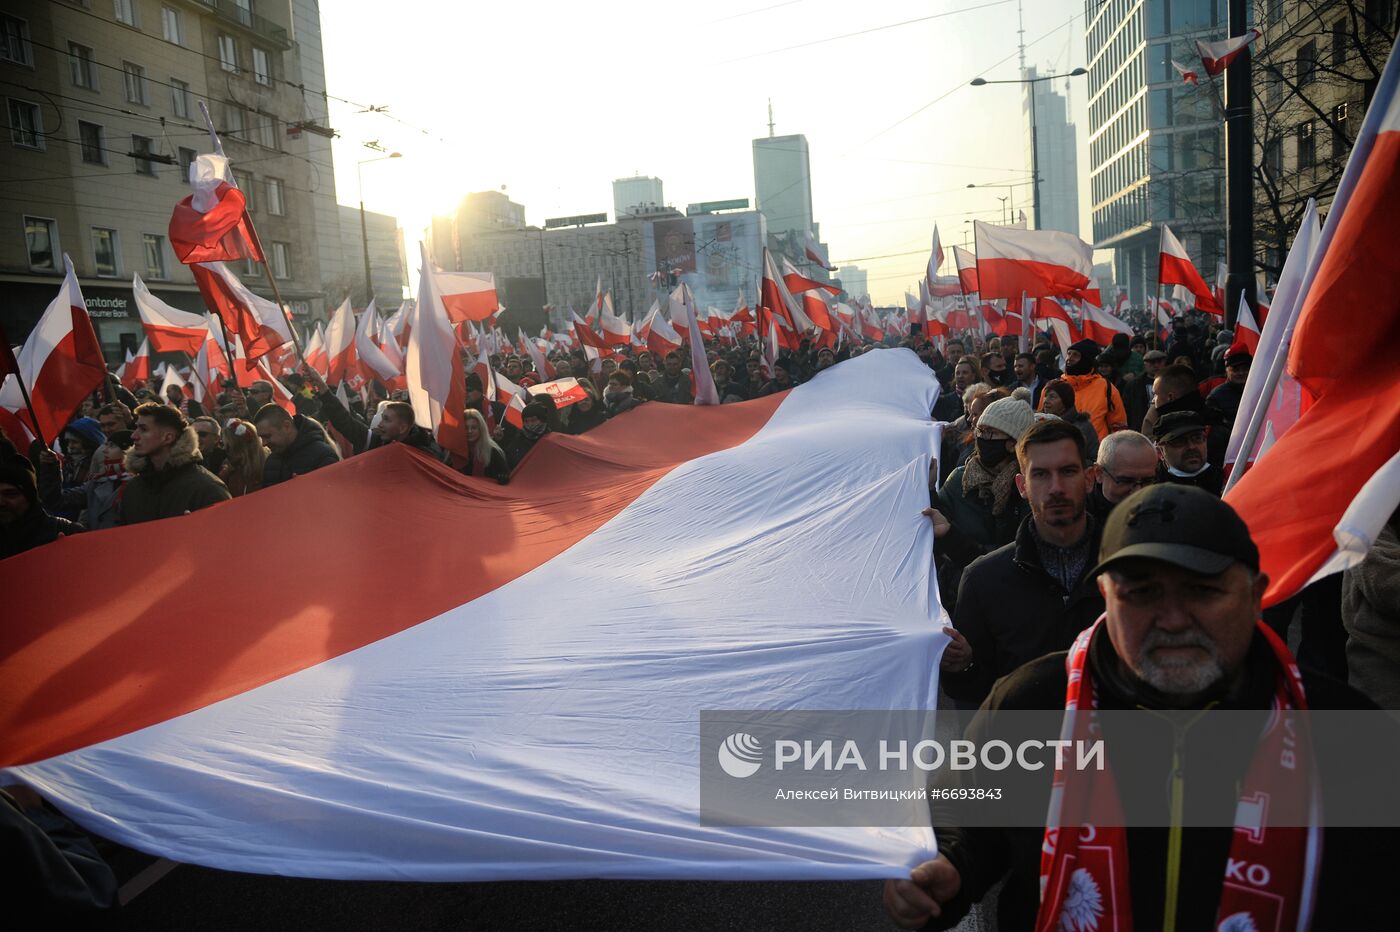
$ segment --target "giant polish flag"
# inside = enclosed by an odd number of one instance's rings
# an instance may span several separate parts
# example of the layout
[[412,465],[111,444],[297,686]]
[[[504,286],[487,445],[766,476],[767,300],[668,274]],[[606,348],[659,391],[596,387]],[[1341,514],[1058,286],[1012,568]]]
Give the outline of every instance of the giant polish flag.
[[[722,407],[645,405],[582,436],[547,435],[506,485],[465,476],[397,443],[247,496],[171,520],[70,537],[0,563],[0,583],[7,591],[108,559],[114,549],[148,555],[118,578],[73,577],[0,625],[0,764],[91,831],[146,852],[221,869],[329,878],[437,881],[590,878],[794,880],[874,879],[900,875],[935,853],[925,800],[913,800],[898,827],[724,827],[701,822],[700,761],[715,761],[720,745],[700,740],[702,709],[932,710],[944,637],[933,565],[926,478],[940,435],[928,422],[937,381],[911,351],[892,348],[844,362],[790,392]],[[249,599],[207,599],[208,578],[255,547],[263,559]],[[326,549],[326,539],[413,540],[412,546]],[[196,555],[168,546],[171,533],[204,542]],[[186,608],[202,598],[197,625]]]
[[[1260,550],[1262,569],[1270,576],[1267,605],[1285,599],[1313,579],[1360,562],[1400,500],[1400,367],[1373,365],[1372,354],[1400,329],[1400,136],[1400,55],[1393,49],[1350,155],[1305,278],[1286,368],[1313,403],[1227,494],[1227,500],[1242,514]],[[1277,304],[1268,323],[1283,314]]]
[[[52,442],[80,408],[84,399],[102,385],[108,376],[107,367],[81,292],[71,260],[64,254],[65,275],[58,293],[35,325],[16,357],[18,372],[7,373],[0,387],[0,405],[23,424],[26,430]],[[34,411],[32,417],[18,379],[23,378]],[[17,593],[22,589],[12,588],[8,592]]]
[[1088,287],[1092,271],[1092,248],[1074,235],[1058,231],[1026,230],[974,221],[974,228],[979,294],[984,299],[1007,298],[1011,299],[1049,297],[1068,294]]
[[152,295],[138,274],[133,274],[133,298],[146,336],[155,352],[182,352],[192,356],[198,352],[206,334],[206,325],[204,316],[176,309]]

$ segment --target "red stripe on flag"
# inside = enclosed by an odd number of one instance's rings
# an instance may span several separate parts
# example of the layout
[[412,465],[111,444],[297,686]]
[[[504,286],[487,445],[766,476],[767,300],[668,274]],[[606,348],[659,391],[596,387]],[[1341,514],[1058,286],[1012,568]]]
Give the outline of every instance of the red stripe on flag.
[[[218,702],[403,631],[490,592],[555,557],[610,520],[678,464],[743,443],[767,423],[783,395],[716,407],[647,405],[582,437],[551,436],[535,446],[508,487],[465,477],[398,443],[244,497],[174,519],[72,537],[0,562],[0,591],[28,594],[25,612],[12,612],[0,632],[0,767],[36,761],[119,736]],[[258,552],[258,571],[246,585],[216,592],[211,587],[229,566]],[[108,565],[114,552],[146,555],[117,574],[71,574],[70,567]],[[408,526],[416,542],[439,542],[438,549],[422,546],[326,547],[326,541],[397,542]],[[183,539],[205,541],[199,548],[169,547],[172,530]],[[459,546],[462,528],[473,528],[472,547]],[[36,581],[63,577],[65,585],[36,588]]]

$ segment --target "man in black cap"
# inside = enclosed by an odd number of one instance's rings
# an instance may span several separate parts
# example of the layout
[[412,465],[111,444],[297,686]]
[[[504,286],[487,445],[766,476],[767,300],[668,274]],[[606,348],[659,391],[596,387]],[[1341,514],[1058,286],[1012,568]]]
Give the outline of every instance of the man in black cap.
[[1208,426],[1201,415],[1193,411],[1178,411],[1159,418],[1154,431],[1154,437],[1161,460],[1158,470],[1158,481],[1171,484],[1192,485],[1218,496],[1223,489],[1223,472],[1219,466],[1210,462],[1208,456]]
[[[1088,708],[1110,714],[1101,721],[1106,763],[1101,769],[946,770],[940,779],[964,792],[1009,785],[1030,811],[1051,812],[1049,824],[1003,827],[960,825],[950,820],[951,804],[930,796],[938,856],[885,885],[884,904],[901,928],[950,929],[1000,880],[999,929],[1296,929],[1385,927],[1394,922],[1388,890],[1397,867],[1394,831],[1328,827],[1326,808],[1307,809],[1308,792],[1332,786],[1321,799],[1334,799],[1368,780],[1314,728],[1316,743],[1299,745],[1280,711],[1375,708],[1346,684],[1297,667],[1287,647],[1258,617],[1267,582],[1247,526],[1227,503],[1196,488],[1162,484],[1138,491],[1116,508],[1104,529],[1096,575],[1107,610],[1069,649],[1031,661],[997,683],[965,735],[976,746],[1025,737],[1023,711],[1077,708],[1082,714],[1066,720],[1074,739],[1089,735]],[[1201,753],[1195,730],[1205,715],[1171,715],[1205,709],[1276,713],[1262,720],[1256,739]],[[1145,823],[1110,822],[1095,804],[1111,795],[1147,815]],[[1275,812],[1287,798],[1304,800],[1305,823],[1283,821]],[[1129,768],[1161,777],[1137,783],[1112,779]],[[1274,798],[1252,821],[1248,804]],[[1188,814],[1219,813],[1218,820],[1188,821]]]
[[1224,356],[1226,378],[1226,382],[1214,388],[1206,398],[1207,406],[1219,414],[1227,429],[1233,425],[1242,397],[1252,361],[1251,354],[1241,349],[1235,349]]

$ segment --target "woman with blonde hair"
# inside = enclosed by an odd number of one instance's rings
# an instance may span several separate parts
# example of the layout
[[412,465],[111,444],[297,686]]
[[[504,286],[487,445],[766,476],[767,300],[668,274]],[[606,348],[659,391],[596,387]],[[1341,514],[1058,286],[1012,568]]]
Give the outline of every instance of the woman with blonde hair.
[[219,475],[232,496],[236,497],[259,490],[262,486],[264,465],[269,452],[262,442],[253,424],[245,420],[234,418],[227,421],[224,428],[224,443],[227,455]]
[[465,475],[492,478],[502,485],[509,481],[509,470],[503,450],[492,438],[483,414],[478,410],[470,408],[465,410],[465,425],[471,457],[461,470]]

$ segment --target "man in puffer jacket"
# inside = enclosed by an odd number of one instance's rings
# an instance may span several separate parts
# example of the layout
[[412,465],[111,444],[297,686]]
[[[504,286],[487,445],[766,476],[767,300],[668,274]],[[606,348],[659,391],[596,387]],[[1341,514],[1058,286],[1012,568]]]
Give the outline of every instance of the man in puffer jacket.
[[173,408],[149,402],[136,408],[136,427],[132,435],[132,445],[125,457],[126,468],[133,476],[122,492],[120,524],[126,525],[181,515],[231,498],[225,484],[203,466],[196,433],[183,416]]
[[1099,353],[1099,346],[1091,340],[1085,339],[1071,345],[1066,351],[1066,370],[1063,378],[1074,391],[1076,407],[1089,417],[1100,440],[1114,431],[1128,427],[1127,413],[1119,390],[1097,373],[1095,366]]

